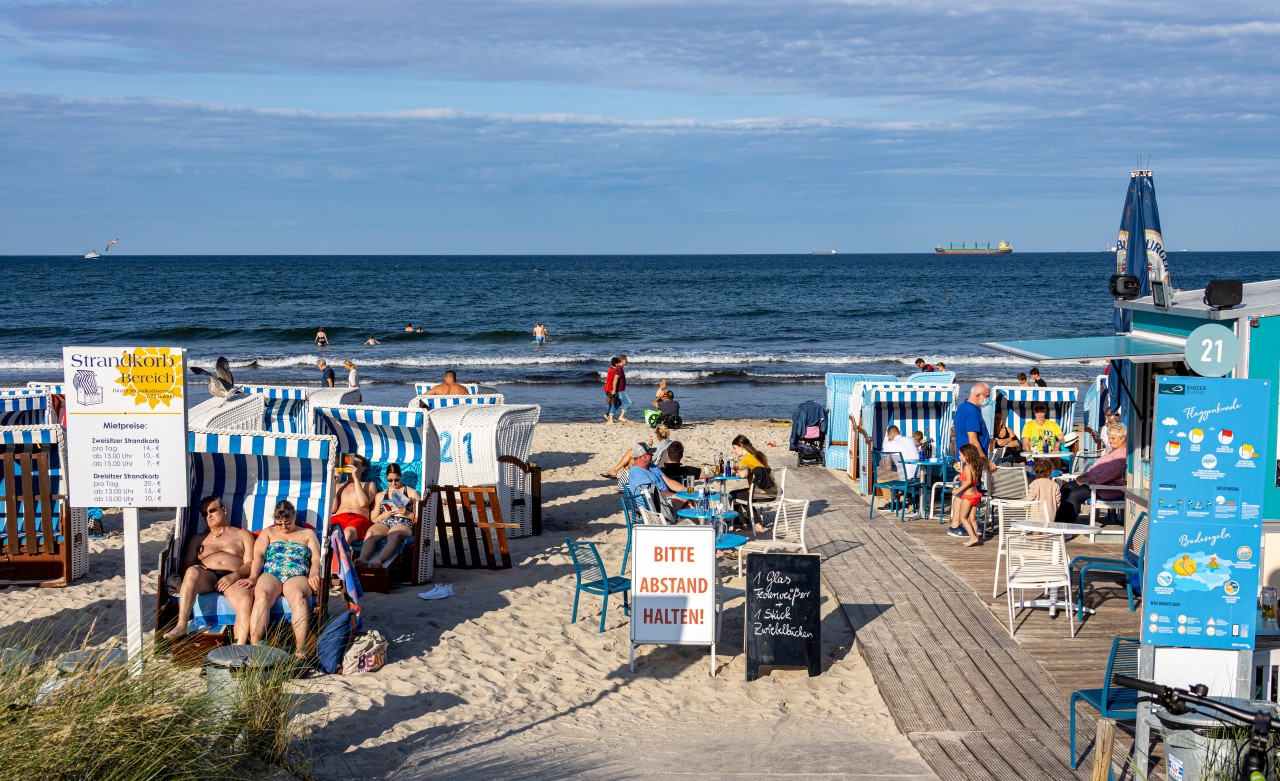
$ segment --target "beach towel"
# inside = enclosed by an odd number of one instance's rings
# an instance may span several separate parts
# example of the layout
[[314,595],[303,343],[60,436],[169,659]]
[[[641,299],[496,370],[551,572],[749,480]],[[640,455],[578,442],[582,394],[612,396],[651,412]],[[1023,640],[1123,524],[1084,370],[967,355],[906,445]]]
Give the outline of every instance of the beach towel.
[[356,617],[355,622],[356,629],[360,628],[360,599],[364,596],[358,575],[355,570],[352,559],[350,549],[341,528],[335,528],[331,536],[331,548],[333,552],[333,561],[332,570],[341,580],[347,595],[347,599]]

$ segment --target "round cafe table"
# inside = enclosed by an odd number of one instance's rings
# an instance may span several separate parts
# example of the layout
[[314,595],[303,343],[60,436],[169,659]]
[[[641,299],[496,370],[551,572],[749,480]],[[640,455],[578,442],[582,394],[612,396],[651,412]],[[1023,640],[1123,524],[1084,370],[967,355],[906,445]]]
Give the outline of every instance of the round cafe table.
[[[696,492],[690,491],[682,491],[674,494],[676,498],[688,501],[696,501],[702,498],[696,495]],[[722,498],[723,494],[719,493],[714,493],[710,494],[710,501],[718,501]]]
[[717,536],[716,549],[720,551],[737,549],[747,542],[747,538],[743,535],[734,533],[727,532]]
[[738,512],[730,510],[718,513],[713,510],[709,511],[691,507],[681,509],[676,512],[679,517],[701,521],[705,521],[714,517],[727,521],[732,521],[738,517]]

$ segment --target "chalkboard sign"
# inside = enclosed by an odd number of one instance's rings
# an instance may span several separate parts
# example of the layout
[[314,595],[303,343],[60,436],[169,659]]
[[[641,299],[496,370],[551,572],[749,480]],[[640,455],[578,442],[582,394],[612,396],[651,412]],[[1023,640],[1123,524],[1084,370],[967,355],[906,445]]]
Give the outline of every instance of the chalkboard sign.
[[812,554],[752,553],[747,556],[746,577],[746,615],[745,619],[746,681],[757,680],[761,666],[792,666],[807,667],[810,677],[821,673],[820,557]]

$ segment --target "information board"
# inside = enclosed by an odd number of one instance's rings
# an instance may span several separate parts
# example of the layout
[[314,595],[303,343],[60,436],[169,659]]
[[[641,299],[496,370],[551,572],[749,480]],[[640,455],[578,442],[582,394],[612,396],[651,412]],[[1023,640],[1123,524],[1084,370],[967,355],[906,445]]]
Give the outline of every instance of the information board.
[[636,645],[649,644],[710,645],[712,650],[712,672],[714,676],[714,648],[718,635],[718,570],[715,545],[715,529],[710,526],[662,526],[638,524],[634,527],[631,624],[631,667],[634,671],[634,650]]
[[821,670],[820,557],[814,554],[767,553],[749,553],[746,560],[746,618],[744,622],[747,681],[757,680],[761,666],[806,666],[810,676],[818,676]]
[[1270,384],[1268,380],[1158,377],[1152,449],[1152,489],[1144,586],[1143,643],[1154,645],[1240,650],[1253,648],[1261,553],[1261,522],[1264,482],[1269,476],[1268,429]]
[[180,348],[128,347],[65,347],[64,351],[70,503],[77,507],[100,506],[129,508],[158,507],[185,507],[187,503],[187,432],[185,394],[185,352]]

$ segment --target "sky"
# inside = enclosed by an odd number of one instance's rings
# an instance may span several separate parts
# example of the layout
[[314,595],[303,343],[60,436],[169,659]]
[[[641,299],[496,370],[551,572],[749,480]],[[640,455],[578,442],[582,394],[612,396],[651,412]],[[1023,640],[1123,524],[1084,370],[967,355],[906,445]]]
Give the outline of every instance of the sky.
[[226,0],[0,0],[0,254],[79,254],[117,238],[126,254],[559,254],[927,252],[937,243],[1010,240],[1018,251],[1100,250],[1115,240],[1131,169],[1153,168],[1166,246],[1171,250],[1277,250],[1273,227],[1280,203],[1280,2],[1253,0],[1206,4],[1203,0],[848,0],[844,1],[452,0]]

